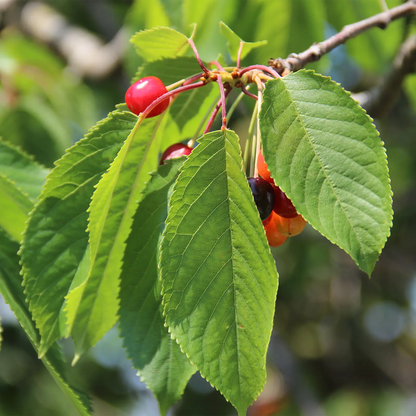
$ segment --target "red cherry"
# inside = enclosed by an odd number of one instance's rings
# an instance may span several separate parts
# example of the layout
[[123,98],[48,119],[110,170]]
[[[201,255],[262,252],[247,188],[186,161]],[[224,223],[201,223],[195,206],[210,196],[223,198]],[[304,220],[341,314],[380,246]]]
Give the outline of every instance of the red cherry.
[[266,163],[265,162],[263,154],[261,148],[257,159],[257,167],[259,176],[260,176],[265,180],[271,183],[275,183],[274,182],[269,171]]
[[273,186],[275,194],[275,203],[273,209],[276,213],[282,217],[289,218],[295,218],[298,214],[290,199],[286,195],[279,187]]
[[[129,87],[125,95],[125,101],[128,107],[134,114],[138,115],[144,111],[150,104],[167,92],[167,89],[159,78],[151,76],[140,79]],[[147,118],[156,116],[162,113],[169,105],[169,97],[155,107],[147,116]]]
[[263,223],[264,227],[269,245],[269,246],[273,247],[277,247],[281,245],[287,240],[287,236],[281,234],[277,228],[275,220],[275,216],[277,216],[277,215],[273,210],[271,214],[265,221],[264,219]]
[[276,227],[281,234],[288,237],[292,237],[297,235],[301,233],[305,227],[307,221],[300,215],[295,216],[297,217],[291,218],[286,218],[282,217],[275,213],[275,216],[273,217]]
[[274,193],[272,185],[268,182],[261,178],[257,177],[255,178],[251,177],[247,179],[253,195],[254,201],[256,205],[259,212],[260,217],[262,221],[266,220],[270,215],[273,209],[274,203]]
[[191,148],[184,144],[180,143],[176,143],[167,148],[162,155],[161,159],[160,164],[163,164],[165,160],[173,159],[174,158],[178,158],[182,156],[186,156],[190,154],[192,152],[192,148]]

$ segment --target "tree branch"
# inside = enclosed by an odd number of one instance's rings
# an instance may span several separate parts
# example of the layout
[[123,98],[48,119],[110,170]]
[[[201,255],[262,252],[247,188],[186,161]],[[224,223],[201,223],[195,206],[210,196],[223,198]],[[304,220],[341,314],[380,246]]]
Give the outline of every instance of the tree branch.
[[323,56],[336,47],[344,43],[349,39],[353,38],[362,33],[374,27],[378,27],[382,29],[387,28],[390,22],[402,17],[407,16],[416,12],[416,0],[410,0],[401,5],[373,16],[364,20],[345,26],[340,32],[324,41],[313,45],[305,51],[299,54],[292,54],[286,59],[279,58],[275,59],[270,59],[268,64],[280,73],[287,71],[297,71],[301,69],[309,63],[317,61]]

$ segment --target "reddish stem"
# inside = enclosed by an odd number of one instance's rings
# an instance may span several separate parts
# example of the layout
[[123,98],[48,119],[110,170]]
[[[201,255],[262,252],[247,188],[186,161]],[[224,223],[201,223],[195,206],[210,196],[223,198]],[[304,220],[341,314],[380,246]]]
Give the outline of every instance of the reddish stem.
[[145,112],[141,113],[142,117],[145,118],[152,110],[154,108],[160,103],[166,99],[172,96],[185,91],[201,87],[205,85],[205,81],[201,81],[196,83],[176,88],[176,89],[169,91],[161,96],[150,104],[144,111]]
[[256,69],[261,70],[268,73],[272,75],[276,78],[279,78],[280,76],[276,71],[269,67],[264,65],[253,65],[246,67],[239,72],[239,76],[241,77],[244,73],[248,72],[248,71]]
[[222,130],[224,130],[227,128],[226,109],[226,97],[223,83],[222,82],[221,76],[222,75],[218,74],[217,82],[219,86],[220,92],[221,98],[220,96],[222,111]]
[[236,63],[238,68],[241,68],[241,56],[244,44],[244,42],[242,41],[240,41],[240,44],[237,57],[237,61]]
[[183,84],[183,86],[189,85],[190,84],[195,81],[200,79],[202,75],[204,74],[201,73],[197,74],[187,79],[186,80]]
[[258,97],[254,94],[250,92],[246,89],[244,85],[241,88],[242,92],[252,98],[256,100],[258,100]]
[[209,74],[209,70],[206,68],[201,59],[194,43],[192,39],[188,39],[188,41],[192,48],[198,62],[202,70],[207,74]]
[[[216,116],[217,116],[219,110],[222,106],[222,101],[223,103],[222,96],[218,101],[208,121],[205,129],[204,130],[203,134],[205,134],[209,132],[211,128]],[[229,88],[225,93],[225,98],[227,98],[227,97],[231,91],[231,88]]]
[[212,61],[209,63],[215,65],[218,69],[220,71],[226,72],[225,71],[224,69],[218,61]]

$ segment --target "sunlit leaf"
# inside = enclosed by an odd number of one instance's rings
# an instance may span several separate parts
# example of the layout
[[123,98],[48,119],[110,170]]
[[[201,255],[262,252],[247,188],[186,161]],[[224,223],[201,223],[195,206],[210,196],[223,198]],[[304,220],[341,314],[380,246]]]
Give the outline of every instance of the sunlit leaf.
[[371,273],[388,236],[392,222],[392,198],[385,150],[371,119],[347,92],[329,78],[318,75],[311,71],[304,70],[267,83],[261,114],[261,133],[265,159],[270,171],[276,182],[293,202],[299,213],[321,233],[348,253],[364,272]]
[[56,167],[51,171],[41,195],[40,200],[31,214],[21,250],[25,289],[32,313],[41,334],[40,353],[44,354],[57,338],[68,333],[64,328],[60,328],[60,315],[65,304],[65,298],[77,273],[88,243],[88,235],[86,231],[88,224],[88,209],[95,185],[109,166],[137,121],[137,117],[131,113],[115,111],[93,128],[87,136],[76,144],[56,163]]
[[71,333],[76,349],[76,359],[98,341],[116,322],[119,302],[118,298],[119,286],[119,279],[126,240],[130,232],[133,216],[137,209],[145,183],[150,179],[150,171],[154,170],[157,165],[161,135],[158,131],[160,126],[163,131],[163,116],[147,119],[139,118],[110,167],[98,184],[94,193],[89,210],[90,214],[88,228],[90,236],[91,268],[89,273],[81,284],[70,292],[66,309],[69,315],[74,317]]
[[186,356],[181,352],[178,344],[172,340],[164,323],[161,307],[162,298],[161,293],[161,284],[158,274],[159,243],[167,214],[168,196],[178,175],[178,168],[183,164],[183,159],[170,160],[166,165],[160,166],[147,185],[138,209],[134,217],[131,233],[127,241],[121,277],[120,300],[120,325],[123,342],[129,356],[142,379],[153,392],[158,401],[163,414],[179,399],[190,377],[196,370],[189,362]]
[[167,27],[159,27],[142,31],[137,33],[132,37],[131,41],[135,47],[138,54],[149,62],[163,58],[182,56],[186,51],[189,45],[187,37],[179,32]]
[[274,261],[267,242],[262,224],[243,170],[238,137],[232,131],[226,130],[205,135],[184,164],[170,200],[170,207],[162,242],[161,266],[164,312],[169,331],[204,377],[215,387],[243,414],[262,389],[265,381],[265,358],[271,331],[278,278]]

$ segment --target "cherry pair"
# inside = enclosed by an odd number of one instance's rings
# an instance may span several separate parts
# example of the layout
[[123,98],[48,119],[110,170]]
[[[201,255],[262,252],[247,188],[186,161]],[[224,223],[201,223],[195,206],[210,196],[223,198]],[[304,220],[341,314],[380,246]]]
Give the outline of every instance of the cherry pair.
[[295,208],[290,200],[279,187],[275,185],[268,168],[261,150],[260,150],[257,161],[257,167],[260,178],[249,178],[250,186],[264,226],[269,245],[275,247],[282,245],[288,237],[298,235],[305,228],[306,222],[302,216],[297,213]]

